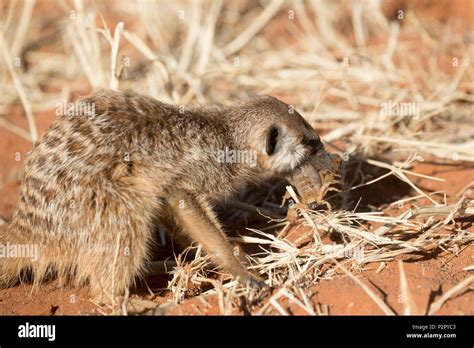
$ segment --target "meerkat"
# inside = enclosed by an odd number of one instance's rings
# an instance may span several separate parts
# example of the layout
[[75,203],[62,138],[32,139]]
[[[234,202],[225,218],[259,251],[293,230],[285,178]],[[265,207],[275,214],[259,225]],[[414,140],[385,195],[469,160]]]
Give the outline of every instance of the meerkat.
[[[229,105],[183,107],[166,104],[152,98],[134,93],[106,90],[98,90],[56,119],[52,125],[34,145],[28,156],[23,175],[19,202],[8,229],[0,237],[0,244],[39,245],[39,259],[17,258],[0,258],[0,282],[12,286],[27,269],[32,274],[35,285],[44,280],[54,271],[57,276],[69,278],[74,284],[89,284],[93,297],[105,292],[115,295],[123,294],[144,271],[154,244],[154,228],[159,223],[175,226],[183,236],[194,242],[200,243],[215,264],[245,284],[260,287],[264,284],[258,276],[249,272],[236,256],[213,210],[213,205],[229,197],[246,184],[273,176],[288,177],[296,167],[324,149],[319,136],[296,110],[276,98],[263,95]],[[251,156],[221,156],[223,151],[234,151]]]

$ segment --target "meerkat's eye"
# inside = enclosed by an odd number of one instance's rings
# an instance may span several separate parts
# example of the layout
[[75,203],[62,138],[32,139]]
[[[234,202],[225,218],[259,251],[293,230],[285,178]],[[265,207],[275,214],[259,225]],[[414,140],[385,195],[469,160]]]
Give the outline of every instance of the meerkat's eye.
[[266,151],[269,156],[273,155],[275,153],[275,149],[277,145],[280,131],[278,127],[276,126],[271,126],[267,134],[266,145]]
[[311,149],[311,153],[316,153],[324,147],[319,137],[311,139],[304,138],[302,142],[302,144],[306,146]]
[[321,146],[322,145],[321,141],[317,138],[310,139],[304,138],[303,137],[302,144],[310,147],[314,147],[316,148]]

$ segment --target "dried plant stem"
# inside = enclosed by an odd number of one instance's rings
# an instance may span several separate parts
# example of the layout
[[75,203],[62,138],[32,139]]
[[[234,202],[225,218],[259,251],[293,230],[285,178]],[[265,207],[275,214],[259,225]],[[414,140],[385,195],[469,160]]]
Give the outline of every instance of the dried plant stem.
[[267,23],[278,11],[283,4],[283,0],[275,0],[270,2],[268,6],[261,12],[259,16],[252,21],[250,25],[228,44],[223,48],[223,53],[227,56],[231,55],[238,51],[254,37]]
[[400,288],[402,296],[404,307],[404,315],[423,314],[419,312],[419,311],[411,295],[408,284],[402,260],[399,260],[398,263],[400,278]]
[[445,293],[437,300],[430,305],[428,311],[427,315],[432,315],[439,311],[444,304],[446,302],[452,297],[462,291],[474,281],[474,276],[470,276],[462,281],[458,284],[449,290]]
[[22,128],[14,124],[3,118],[0,118],[0,126],[1,126],[13,133],[21,137],[29,142],[32,142],[32,139],[30,133],[26,131]]
[[344,267],[336,260],[334,260],[334,262],[338,267],[364,290],[369,296],[379,307],[386,315],[396,315],[396,313],[391,310],[372,290],[365,284]]
[[18,27],[11,47],[11,56],[17,58],[15,57],[19,57],[22,47],[24,44],[25,39],[31,20],[33,10],[36,0],[27,0],[23,2],[23,10],[20,19],[18,23]]
[[34,143],[37,140],[38,136],[36,125],[32,111],[27,95],[19,78],[16,72],[12,62],[12,57],[7,46],[7,44],[4,37],[3,32],[0,32],[0,51],[2,51],[4,59],[9,71],[16,90],[19,96],[26,114],[27,120],[28,122],[31,139]]
[[124,22],[119,22],[115,28],[112,45],[111,54],[111,66],[110,85],[110,89],[114,90],[118,90],[119,86],[119,79],[117,75],[117,65],[119,50],[120,39],[123,31],[124,26]]

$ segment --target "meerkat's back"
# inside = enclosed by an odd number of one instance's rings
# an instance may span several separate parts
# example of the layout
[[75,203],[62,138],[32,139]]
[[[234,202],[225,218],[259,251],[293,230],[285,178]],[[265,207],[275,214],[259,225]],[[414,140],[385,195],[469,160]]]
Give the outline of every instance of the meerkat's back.
[[[7,284],[15,281],[23,269],[30,268],[36,285],[52,271],[64,277],[72,277],[78,285],[88,280],[95,295],[104,290],[114,293],[128,287],[143,270],[144,262],[151,250],[153,225],[161,210],[163,201],[175,183],[181,181],[182,186],[202,186],[203,192],[207,181],[213,181],[208,176],[199,174],[199,167],[213,165],[209,158],[214,156],[210,148],[224,147],[225,135],[215,136],[211,132],[226,133],[220,124],[200,113],[181,113],[178,108],[141,95],[103,90],[77,102],[75,107],[57,119],[30,151],[24,171],[19,202],[8,230],[0,238],[5,243],[38,245],[40,254],[38,260],[32,261],[26,258],[2,259],[0,280]],[[180,178],[194,170],[196,174],[191,184]]]
[[[147,148],[150,138],[146,137],[146,130],[159,125],[173,109],[169,106],[143,98],[137,103],[135,96],[103,91],[83,100],[69,113],[58,118],[31,150],[25,167],[19,202],[11,224],[1,240],[12,244],[30,244],[39,246],[39,258],[35,262],[25,258],[4,259],[0,265],[3,282],[12,282],[25,267],[32,269],[35,282],[39,282],[53,270],[61,276],[73,276],[77,283],[90,282],[96,294],[102,289],[112,292],[130,285],[134,277],[122,271],[132,267],[134,275],[143,268],[143,257],[149,252],[151,243],[150,228],[156,203],[155,198],[151,193],[144,168],[135,168],[131,157],[138,147]],[[147,166],[146,157],[142,155],[143,167]],[[150,115],[163,115],[152,120]]]

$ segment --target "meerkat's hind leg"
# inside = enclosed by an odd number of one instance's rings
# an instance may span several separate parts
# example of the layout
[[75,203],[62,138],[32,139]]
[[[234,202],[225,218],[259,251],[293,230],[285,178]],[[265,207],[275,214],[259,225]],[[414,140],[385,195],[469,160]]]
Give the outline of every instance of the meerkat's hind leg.
[[210,206],[206,202],[191,194],[183,192],[181,195],[176,194],[170,202],[172,208],[175,214],[176,221],[184,233],[189,236],[191,240],[201,243],[205,251],[210,254],[211,258],[215,264],[230,272],[233,276],[237,278],[244,284],[257,288],[263,288],[268,286],[257,276],[249,272],[241,263],[233,253],[233,250],[219,224],[215,215]]
[[100,237],[96,240],[91,240],[89,245],[81,249],[78,256],[78,277],[89,281],[92,297],[108,300],[117,296],[121,296],[136,283],[137,278],[145,274],[147,264],[150,258],[150,253],[153,246],[153,233],[151,219],[134,217],[127,213],[125,205],[118,205],[116,209],[111,209],[110,215],[115,211],[123,218],[114,220],[112,216],[104,215],[104,221],[113,221],[113,225],[105,223],[100,227],[107,230],[100,234],[94,233]]

